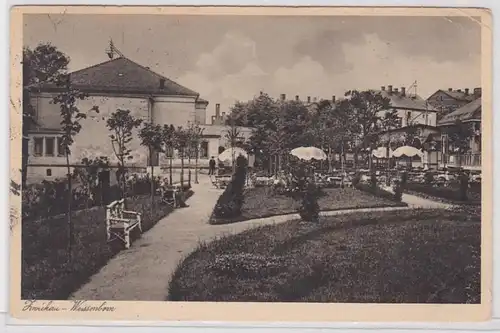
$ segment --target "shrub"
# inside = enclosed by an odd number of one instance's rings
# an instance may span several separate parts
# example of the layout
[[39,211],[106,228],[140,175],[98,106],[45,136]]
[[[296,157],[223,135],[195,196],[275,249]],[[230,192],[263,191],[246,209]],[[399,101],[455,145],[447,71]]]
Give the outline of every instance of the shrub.
[[313,183],[311,181],[306,187],[305,191],[303,191],[302,203],[300,208],[299,213],[301,217],[304,221],[313,222],[318,220],[319,216],[319,207],[318,203],[319,191],[318,187]]
[[424,175],[424,182],[429,185],[433,183],[434,181],[434,173],[430,171],[427,171]]
[[236,161],[236,169],[232,180],[217,201],[213,211],[213,217],[222,219],[233,218],[240,216],[243,203],[244,195],[243,193],[246,180],[247,162],[243,156],[239,156]]
[[459,192],[460,200],[463,201],[467,201],[468,197],[467,194],[469,186],[469,176],[464,172],[462,172],[459,177]]
[[372,171],[370,177],[370,184],[373,189],[376,189],[377,187],[377,179],[376,175],[374,171]]
[[393,201],[394,197],[393,193],[390,192],[385,190],[378,187],[374,188],[371,185],[359,183],[354,187],[357,189],[361,191],[370,193],[376,196],[387,199]]
[[396,201],[401,202],[402,200],[403,191],[404,191],[403,187],[400,180],[396,180],[394,187],[394,198]]
[[361,174],[358,172],[356,172],[352,180],[352,184],[353,186],[357,186],[360,183],[361,179]]

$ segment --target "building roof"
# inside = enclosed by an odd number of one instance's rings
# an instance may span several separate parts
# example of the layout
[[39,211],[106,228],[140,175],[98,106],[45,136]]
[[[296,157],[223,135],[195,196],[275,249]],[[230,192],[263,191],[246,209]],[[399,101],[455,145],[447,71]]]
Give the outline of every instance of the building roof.
[[432,98],[435,95],[441,92],[458,101],[465,101],[469,102],[473,101],[476,97],[472,94],[466,94],[466,93],[462,91],[452,90],[453,91],[448,90],[444,90],[440,89],[430,96],[428,99]]
[[432,105],[428,104],[426,100],[419,96],[414,94],[409,94],[407,91],[403,97],[401,91],[389,93],[388,91],[384,90],[379,90],[376,92],[380,92],[382,96],[391,99],[391,107],[397,109],[404,109],[428,111],[437,111]]
[[438,121],[438,126],[443,126],[453,124],[458,121],[466,122],[468,121],[481,120],[481,97],[475,100],[448,114],[444,116],[441,120]]
[[[150,94],[158,95],[179,96],[198,96],[198,93],[183,86],[125,57],[120,57],[70,73],[69,76],[72,86],[86,92],[108,92]],[[39,87],[43,92],[45,90],[58,89],[54,84],[45,84]],[[164,81],[163,89],[160,86],[160,81]]]

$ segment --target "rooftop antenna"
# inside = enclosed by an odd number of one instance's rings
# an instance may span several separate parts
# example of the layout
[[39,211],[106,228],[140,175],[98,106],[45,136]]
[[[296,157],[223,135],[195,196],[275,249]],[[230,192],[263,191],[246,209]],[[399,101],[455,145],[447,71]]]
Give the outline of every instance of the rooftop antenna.
[[115,55],[115,53],[120,57],[124,57],[124,55],[115,47],[112,39],[110,39],[109,46],[106,50],[106,53],[110,59],[113,59]]

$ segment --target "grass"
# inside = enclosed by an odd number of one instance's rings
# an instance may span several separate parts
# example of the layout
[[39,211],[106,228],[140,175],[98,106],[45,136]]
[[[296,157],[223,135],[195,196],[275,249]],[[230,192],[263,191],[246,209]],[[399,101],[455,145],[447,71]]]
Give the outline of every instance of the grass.
[[435,187],[430,184],[408,183],[404,191],[414,194],[433,200],[435,200],[453,204],[464,204],[481,205],[481,184],[471,184],[467,192],[468,200],[466,201],[461,200],[459,186],[458,184],[451,184],[447,186]]
[[[38,299],[65,300],[113,257],[123,249],[123,244],[118,241],[108,243],[106,239],[105,212],[105,207],[95,207],[91,209],[76,212],[72,218],[74,225],[74,243],[72,253],[73,259],[71,263],[67,262],[68,227],[65,215],[42,220],[23,220],[22,231],[22,299]],[[169,214],[173,210],[170,205],[160,204],[160,197],[155,197],[155,210],[151,211],[151,198],[148,194],[127,199],[127,209],[142,213],[142,221],[143,231],[149,230],[162,218]],[[132,237],[133,240],[138,236],[136,232]],[[189,191],[187,196],[191,196],[193,192]]]
[[264,226],[232,236],[224,237],[208,244],[204,244],[179,264],[169,287],[169,301],[245,301],[270,302],[429,303],[480,303],[480,260],[481,224],[479,215],[467,215],[463,211],[427,210],[409,210],[373,213],[357,213],[321,218],[319,223],[308,223],[293,221],[278,225]]
[[[214,224],[221,224],[232,223],[252,219],[268,217],[286,214],[296,213],[300,207],[300,202],[286,195],[275,194],[270,187],[256,187],[245,191],[242,213],[239,217],[232,219],[216,219],[213,215],[209,223]],[[345,209],[362,208],[389,207],[406,206],[406,204],[373,195],[373,194],[353,188],[328,188],[322,190],[323,194],[318,201],[321,211],[329,211]]]

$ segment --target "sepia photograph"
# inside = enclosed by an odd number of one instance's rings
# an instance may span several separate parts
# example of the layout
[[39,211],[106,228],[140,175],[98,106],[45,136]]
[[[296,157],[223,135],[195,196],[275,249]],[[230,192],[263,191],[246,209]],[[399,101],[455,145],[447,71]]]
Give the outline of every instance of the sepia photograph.
[[75,10],[19,12],[19,53],[13,58],[19,70],[17,115],[16,163],[11,155],[11,196],[20,203],[11,209],[11,232],[19,233],[18,281],[12,281],[21,312],[114,312],[118,306],[114,301],[153,302],[157,306],[205,302],[270,303],[480,305],[490,301],[489,280],[484,278],[484,230],[488,219],[491,179],[488,169],[491,123],[488,94],[491,73],[484,73],[492,54],[485,54],[485,25],[491,18],[479,10],[469,15],[454,11],[431,15],[422,13],[358,15],[353,11],[341,14],[273,14],[269,12],[211,14],[127,11],[114,14],[94,9],[91,13]]

